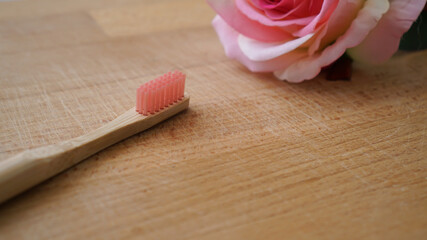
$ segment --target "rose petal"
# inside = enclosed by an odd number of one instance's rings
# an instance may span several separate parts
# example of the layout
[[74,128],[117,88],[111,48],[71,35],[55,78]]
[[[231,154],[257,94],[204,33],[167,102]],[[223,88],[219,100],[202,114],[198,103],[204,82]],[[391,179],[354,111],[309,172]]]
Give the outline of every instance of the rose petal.
[[340,1],[334,0],[324,0],[320,13],[307,25],[297,32],[296,32],[292,35],[297,36],[303,36],[314,31],[321,24],[327,19],[329,19],[331,14],[333,13],[337,6],[339,2]]
[[331,15],[338,4],[339,0],[324,0],[320,13],[315,16],[308,16],[300,18],[288,20],[280,20],[276,21],[271,19],[262,11],[257,9],[245,0],[235,0],[237,8],[246,16],[250,19],[257,21],[264,25],[269,26],[287,27],[293,25],[299,25],[304,27],[293,33],[294,36],[301,37],[313,32],[321,23]]
[[257,72],[271,72],[278,69],[282,69],[287,67],[292,64],[299,59],[307,56],[306,51],[292,51],[291,53],[285,54],[277,58],[271,60],[265,61],[253,61],[246,57],[240,49],[237,41],[239,33],[229,26],[220,16],[216,16],[212,23],[216,31],[225,50],[226,55],[230,58],[237,60],[247,67],[250,71]]
[[[311,1],[300,1],[299,3],[295,3],[288,1],[281,1],[280,4],[275,5],[277,6],[271,5],[269,5],[274,7],[267,7],[273,10],[265,10],[265,13],[270,19],[279,20],[287,18],[294,16],[310,16],[315,14],[310,14],[309,9],[309,5]],[[295,20],[296,17],[291,18]],[[266,9],[266,6],[262,8]],[[284,11],[279,11],[281,10],[286,10]],[[320,7],[319,5],[319,9],[320,11]]]
[[267,26],[263,25],[258,22],[248,18],[248,17],[240,12],[236,7],[234,0],[207,0],[211,7],[221,16],[223,20],[227,22],[229,25],[240,33],[246,36],[260,41],[273,42],[288,40],[293,38],[290,34],[277,27],[271,26]]
[[330,44],[340,36],[348,29],[352,22],[356,17],[362,6],[365,0],[355,0],[351,1],[340,1],[336,9],[328,21],[325,25],[323,29],[320,29],[314,38],[313,42],[309,48],[309,55],[313,55],[318,49],[323,50],[323,48]]
[[398,49],[401,37],[411,26],[412,24],[417,18],[426,2],[425,0],[391,0],[390,10],[381,19],[375,29],[373,29],[364,41],[359,45],[347,51],[353,59],[373,64],[383,62],[389,59]]
[[322,67],[329,65],[341,56],[347,49],[355,46],[360,43],[377,24],[382,15],[389,9],[389,2],[386,0],[367,0],[354,21],[344,35],[338,38],[335,43],[327,47],[320,53],[303,59],[283,70],[273,72],[276,77],[282,80],[287,80],[291,82],[300,82],[304,80],[311,79],[318,75],[320,72]]
[[239,35],[238,40],[238,44],[241,50],[250,60],[257,61],[266,61],[280,56],[288,53],[296,49],[309,40],[314,34],[309,34],[305,36],[291,41],[282,42],[278,43],[270,43],[262,42],[248,38],[242,35]]
[[264,25],[269,26],[273,26],[284,27],[294,25],[306,25],[310,23],[315,17],[313,16],[309,16],[302,18],[295,19],[283,21],[275,21],[271,19],[265,15],[264,11],[260,10],[257,9],[245,0],[235,0],[236,2],[236,7],[246,16],[250,19],[254,20]]

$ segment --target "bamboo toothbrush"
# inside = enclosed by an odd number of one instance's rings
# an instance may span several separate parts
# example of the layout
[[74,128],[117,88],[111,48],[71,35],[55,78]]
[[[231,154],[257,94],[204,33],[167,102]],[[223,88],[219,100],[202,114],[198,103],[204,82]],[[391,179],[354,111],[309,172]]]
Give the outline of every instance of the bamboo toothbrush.
[[189,97],[184,95],[185,79],[185,74],[175,70],[142,85],[137,90],[137,96],[136,107],[129,110],[112,121],[105,125],[89,133],[64,142],[24,151],[19,154],[0,162],[0,203],[5,201],[39,183],[57,174],[105,148],[126,138],[147,129],[160,122],[167,119],[189,107]]

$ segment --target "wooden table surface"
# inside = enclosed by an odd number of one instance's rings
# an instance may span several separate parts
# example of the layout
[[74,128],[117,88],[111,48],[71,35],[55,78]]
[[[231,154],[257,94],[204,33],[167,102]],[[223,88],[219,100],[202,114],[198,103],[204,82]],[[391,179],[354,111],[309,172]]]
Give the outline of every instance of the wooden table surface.
[[22,150],[59,142],[81,135],[99,127],[134,106],[135,89],[141,84],[171,69],[181,69],[188,74],[187,92],[191,95],[190,110],[98,153],[80,164],[0,206],[0,239],[424,239],[427,235],[427,52],[400,54],[381,66],[354,65],[353,81],[328,82],[322,75],[312,81],[294,84],[279,81],[269,74],[252,74],[237,62],[227,59],[210,22],[215,13],[202,0],[78,0],[68,1],[46,0],[0,1],[0,161]]

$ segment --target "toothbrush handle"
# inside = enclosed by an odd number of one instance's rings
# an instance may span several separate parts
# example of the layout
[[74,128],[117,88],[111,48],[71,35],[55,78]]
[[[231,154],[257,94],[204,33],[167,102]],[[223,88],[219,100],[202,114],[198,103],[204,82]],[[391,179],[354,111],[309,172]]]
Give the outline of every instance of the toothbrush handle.
[[10,158],[0,162],[0,203],[61,172],[88,157],[111,145],[137,133],[147,129],[160,122],[188,108],[189,102],[189,97],[184,97],[181,101],[153,115],[145,116],[139,114],[132,108],[109,123],[89,133],[60,143],[24,151]]

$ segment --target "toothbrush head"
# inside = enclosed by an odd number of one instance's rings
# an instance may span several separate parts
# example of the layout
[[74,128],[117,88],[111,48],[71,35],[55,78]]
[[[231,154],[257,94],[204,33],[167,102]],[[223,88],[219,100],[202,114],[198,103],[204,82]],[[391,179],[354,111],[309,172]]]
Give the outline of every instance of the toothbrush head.
[[176,70],[176,71],[167,73],[155,79],[143,84],[137,89],[136,106],[136,110],[137,112],[146,116],[150,114],[154,114],[167,107],[181,100],[184,96],[184,92],[186,75],[180,71]]

